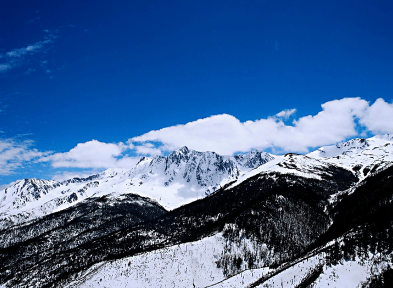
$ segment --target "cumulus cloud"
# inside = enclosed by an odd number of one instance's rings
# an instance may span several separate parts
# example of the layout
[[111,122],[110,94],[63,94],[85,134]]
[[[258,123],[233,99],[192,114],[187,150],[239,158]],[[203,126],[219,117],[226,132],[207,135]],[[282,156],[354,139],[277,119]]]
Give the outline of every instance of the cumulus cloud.
[[393,133],[393,103],[390,104],[386,102],[381,98],[379,98],[366,110],[364,115],[360,120],[361,124],[367,127],[368,130],[375,134],[380,133],[382,134],[387,133]]
[[128,147],[122,143],[114,144],[116,143],[106,143],[94,140],[83,143],[80,143],[69,151],[62,153],[56,153],[42,158],[38,161],[45,162],[50,162],[54,168],[65,167],[88,168],[111,168],[120,167],[125,168],[134,166],[138,160],[136,157],[128,157],[128,155],[121,155]]
[[241,122],[233,116],[227,114],[217,115],[191,122],[186,124],[169,127],[147,133],[129,140],[134,143],[143,143],[147,141],[154,141],[163,143],[162,150],[173,150],[185,145],[193,149],[201,151],[215,151],[221,154],[232,154],[239,151],[244,152],[254,149],[262,149],[272,148],[279,151],[306,152],[312,147],[335,143],[357,135],[356,123],[355,119],[364,117],[366,111],[369,107],[368,102],[359,98],[346,98],[327,102],[321,105],[322,111],[315,115],[305,116],[293,121],[292,125],[287,125],[279,118],[291,116],[296,110],[285,110],[272,117],[251,121]]
[[28,140],[20,142],[16,141],[12,139],[5,139],[0,141],[0,175],[8,175],[14,173],[15,170],[23,167],[23,165],[30,161],[36,160],[50,153],[51,152],[40,152],[36,149],[31,147],[33,144],[33,142]]
[[162,153],[162,152],[159,148],[155,148],[154,144],[148,142],[138,146],[133,146],[133,147],[138,155],[149,155],[154,156],[161,155]]
[[344,99],[331,101],[321,105],[322,111],[314,116],[306,116],[293,121],[293,125],[284,126],[279,129],[278,136],[272,142],[277,146],[287,151],[307,152],[309,147],[315,147],[334,143],[345,140],[346,138],[358,135],[355,119],[361,117],[368,106],[367,101],[357,98],[346,98]]
[[[10,174],[16,169],[22,167],[26,161],[48,162],[55,168],[81,168],[83,172],[71,172],[77,175],[108,168],[133,168],[142,156],[154,156],[186,146],[197,151],[214,151],[220,154],[229,155],[239,152],[245,152],[255,149],[261,150],[272,149],[275,153],[294,152],[306,153],[312,148],[336,143],[360,135],[360,131],[370,132],[374,134],[383,133],[393,133],[393,104],[385,102],[382,98],[371,104],[360,98],[345,98],[327,102],[321,105],[321,110],[314,115],[309,115],[295,119],[291,123],[283,122],[295,113],[295,109],[285,110],[270,117],[249,121],[242,122],[235,117],[227,114],[216,115],[184,124],[151,131],[140,136],[130,138],[126,143],[106,143],[94,140],[78,144],[68,152],[60,153],[41,152],[31,148],[32,142],[18,142],[11,140],[0,141],[0,175]],[[64,172],[55,175],[54,179],[65,179],[71,175]]]
[[[203,151],[207,151],[207,150],[227,153],[233,149],[229,147],[242,147],[242,150],[247,149],[247,143],[245,143],[241,140],[250,137],[248,129],[243,129],[244,124],[240,123],[239,120],[232,116],[227,114],[223,114],[221,115],[217,115],[191,122],[184,125],[179,125],[165,128],[156,131],[152,131],[140,136],[132,138],[132,141],[137,142],[154,141],[161,142],[165,145],[161,149],[169,150],[173,150],[186,145],[193,149]],[[218,149],[217,151],[218,146],[222,146]]]

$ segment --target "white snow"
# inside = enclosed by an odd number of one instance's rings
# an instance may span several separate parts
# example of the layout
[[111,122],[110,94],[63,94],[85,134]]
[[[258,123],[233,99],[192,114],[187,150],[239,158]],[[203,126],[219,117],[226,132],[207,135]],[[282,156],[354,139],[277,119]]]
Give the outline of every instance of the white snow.
[[246,287],[253,283],[257,280],[271,271],[269,268],[261,268],[257,269],[253,269],[244,271],[234,276],[208,287],[219,288],[229,288]]
[[292,266],[278,274],[269,279],[262,284],[256,287],[267,287],[272,288],[276,287],[280,288],[285,287],[294,287],[300,284],[310,271],[317,266],[319,262],[323,259],[322,253],[302,261],[293,266]]
[[216,262],[224,248],[225,240],[220,233],[215,235],[198,241],[177,245],[171,247],[150,252],[109,262],[102,262],[95,265],[78,277],[79,278],[65,287],[69,288],[74,287],[82,288],[103,287],[195,287],[211,287],[218,288],[245,287],[257,280],[272,270],[265,268],[247,270],[227,279],[224,277],[222,269],[217,268]]
[[361,287],[362,284],[367,282],[372,275],[378,275],[388,267],[392,267],[391,256],[387,255],[373,254],[369,253],[369,259],[361,259],[357,256],[353,261],[342,259],[335,265],[326,265],[325,252],[320,253],[294,265],[274,276],[258,286],[256,287],[267,287],[271,288],[278,287],[294,287],[300,284],[318,265],[322,265],[323,269],[321,274],[317,278],[309,287],[316,288],[324,288],[329,287],[344,288]]
[[89,197],[96,197],[110,194],[117,195],[128,193],[133,193],[154,199],[164,207],[170,210],[204,197],[226,183],[235,179],[243,172],[249,170],[262,161],[267,161],[273,159],[270,154],[253,151],[247,154],[236,157],[232,156],[221,156],[213,152],[200,152],[189,150],[185,147],[165,157],[142,158],[140,162],[132,169],[109,169],[90,179],[80,179],[76,178],[61,182],[33,179],[22,180],[7,188],[0,191],[0,220],[10,220],[16,223],[28,220],[67,208]]
[[[308,178],[320,179],[324,176],[327,166],[331,164],[350,169],[358,165],[360,170],[356,173],[361,180],[370,174],[362,173],[377,165],[381,170],[393,164],[393,136],[385,135],[364,139],[355,139],[335,145],[323,147],[306,155],[289,154],[281,156],[276,156],[266,153],[254,151],[244,155],[230,156],[221,156],[213,152],[200,152],[189,150],[185,147],[165,157],[142,158],[140,162],[132,169],[109,169],[99,174],[97,178],[82,181],[75,179],[61,182],[33,179],[17,181],[7,188],[0,191],[0,227],[7,221],[18,223],[67,208],[89,197],[111,194],[116,195],[127,193],[133,193],[154,199],[167,209],[171,210],[204,197],[227,183],[236,180],[227,190],[258,174],[268,174],[272,172],[297,175]],[[259,166],[264,161],[269,161]]]
[[326,267],[323,273],[318,278],[314,283],[313,287],[317,288],[330,287],[347,287],[345,288],[358,287],[363,281],[364,283],[371,274],[370,269],[372,265],[370,261],[365,261],[363,264],[359,262],[355,261],[348,261],[342,260],[339,264],[328,267]]
[[351,169],[358,165],[360,169],[358,176],[361,180],[370,175],[364,175],[363,171],[367,166],[372,167],[375,165],[381,165],[380,169],[386,168],[393,160],[393,135],[380,135],[365,139],[359,138],[334,145],[322,147],[306,155],[321,160],[349,169]]
[[313,179],[321,179],[321,176],[328,175],[330,174],[324,170],[328,169],[329,164],[321,160],[312,158],[307,156],[294,154],[287,154],[282,156],[277,156],[272,160],[262,165],[239,177],[239,179],[234,183],[230,185],[227,189],[230,189],[240,184],[250,178],[256,175],[260,174],[264,174],[272,172],[277,172],[281,174],[289,174],[303,177]]
[[[247,270],[227,279],[222,275],[222,270],[217,268],[215,263],[224,246],[225,239],[219,234],[195,242],[187,243],[109,262],[98,263],[82,274],[76,280],[64,287],[81,287],[85,288],[98,287],[209,287],[220,288],[247,287],[262,277],[274,273],[275,269],[263,268]],[[301,261],[272,277],[257,287],[267,287],[271,288],[294,287],[302,283],[310,273],[320,265],[323,267],[322,272],[310,287],[316,288],[335,287],[359,287],[370,279],[371,275],[379,274],[385,269],[392,266],[389,256],[375,255],[370,253],[370,259],[361,259],[357,258],[353,261],[343,259],[335,265],[326,265],[326,253],[323,252]]]
[[171,247],[150,252],[109,262],[98,263],[89,269],[74,282],[65,287],[79,287],[83,288],[92,287],[194,287],[204,287],[218,282],[224,279],[223,271],[218,268],[215,262],[223,249],[225,240],[222,238],[221,233],[198,241],[177,245]]

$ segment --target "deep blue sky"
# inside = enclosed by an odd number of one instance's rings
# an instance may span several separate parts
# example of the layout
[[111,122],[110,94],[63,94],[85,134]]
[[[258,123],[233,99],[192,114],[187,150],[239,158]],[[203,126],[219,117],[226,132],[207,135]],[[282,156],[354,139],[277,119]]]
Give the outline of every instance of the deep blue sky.
[[[33,140],[40,151],[66,152],[77,144],[96,139],[103,142],[118,142],[154,130],[226,112],[242,121],[264,118],[286,109],[296,108],[298,116],[317,114],[322,103],[330,100],[357,96],[372,102],[381,97],[390,102],[393,94],[393,1],[155,1],[19,1],[3,0],[0,11],[0,55],[47,40],[38,51],[20,57],[14,67],[0,73],[0,138],[24,138]],[[18,174],[7,176],[7,180],[18,178]],[[0,63],[6,63],[3,56]]]

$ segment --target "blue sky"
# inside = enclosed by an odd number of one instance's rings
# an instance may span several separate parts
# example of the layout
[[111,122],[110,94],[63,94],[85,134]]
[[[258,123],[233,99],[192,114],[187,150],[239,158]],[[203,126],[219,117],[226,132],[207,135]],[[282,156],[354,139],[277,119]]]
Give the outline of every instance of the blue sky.
[[22,178],[61,178],[77,173],[89,173],[114,166],[132,167],[136,156],[164,154],[183,145],[202,150],[213,150],[227,154],[255,149],[277,152],[295,151],[304,153],[313,147],[330,144],[357,136],[393,132],[390,119],[393,95],[393,1],[121,1],[7,1],[2,2],[0,20],[0,185]]

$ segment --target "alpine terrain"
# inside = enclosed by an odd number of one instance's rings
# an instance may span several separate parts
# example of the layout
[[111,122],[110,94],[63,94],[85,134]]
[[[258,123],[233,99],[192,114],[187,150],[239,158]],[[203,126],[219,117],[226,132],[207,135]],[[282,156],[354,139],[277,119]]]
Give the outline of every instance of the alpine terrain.
[[383,135],[366,139],[358,138],[331,146],[322,147],[305,155],[295,154],[275,155],[257,151],[231,156],[223,156],[213,152],[197,152],[184,147],[166,156],[142,157],[133,169],[111,169],[86,178],[75,178],[60,182],[50,180],[26,179],[15,182],[0,192],[0,287],[393,287],[393,135]]

